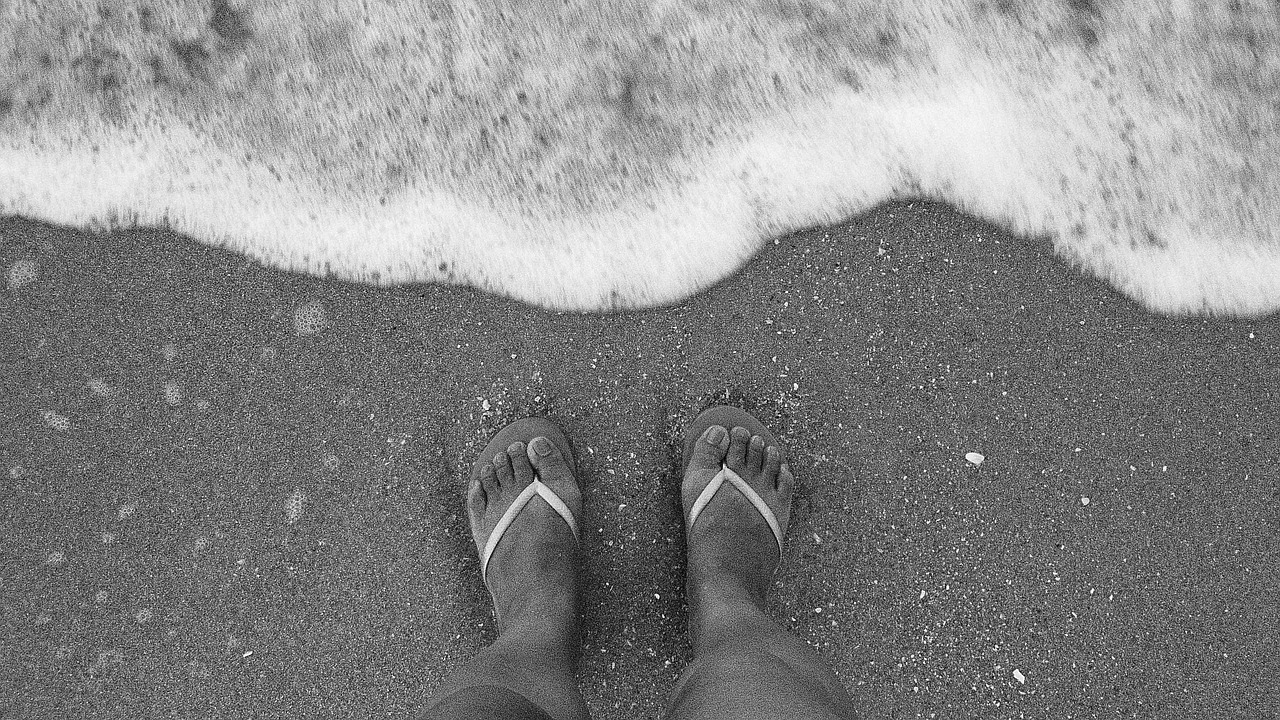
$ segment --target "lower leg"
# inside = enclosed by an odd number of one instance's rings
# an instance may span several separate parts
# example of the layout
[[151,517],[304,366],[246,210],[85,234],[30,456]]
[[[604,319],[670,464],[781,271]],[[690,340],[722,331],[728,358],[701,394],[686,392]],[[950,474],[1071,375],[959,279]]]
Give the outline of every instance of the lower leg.
[[[834,673],[808,645],[770,620],[764,612],[766,595],[780,558],[779,543],[760,511],[735,487],[721,486],[692,521],[691,509],[721,469],[728,468],[766,503],[782,529],[786,528],[795,479],[783,463],[782,449],[765,440],[767,429],[712,426],[691,445],[682,493],[686,514],[687,564],[686,591],[690,612],[689,625],[694,658],[671,693],[669,717],[679,720],[778,720],[835,720],[853,717],[852,700]],[[744,416],[742,423],[758,426],[758,421]]]
[[[510,624],[502,629],[497,640],[448,677],[437,690],[423,720],[478,720],[489,717],[517,720],[587,720],[587,709],[578,689],[574,668],[577,628],[567,623],[548,623],[557,598],[545,598],[540,600],[531,599],[529,616],[512,616]],[[503,688],[516,693],[518,697],[488,692],[464,691],[487,687]]]
[[810,646],[769,619],[754,601],[742,598],[711,603],[705,599],[691,602],[691,607],[701,607],[690,621],[694,658],[671,693],[669,717],[675,720],[756,719],[834,720],[854,717],[852,701],[840,681]]
[[[577,600],[579,560],[574,535],[564,519],[539,496],[532,497],[506,529],[482,572],[494,600],[498,639],[449,677],[440,687],[424,716],[430,720],[587,720],[587,709],[578,689],[573,667],[579,651]],[[573,515],[581,515],[582,501],[572,469],[562,452],[542,436],[528,448],[519,440],[477,462],[468,490],[467,509],[478,551],[482,552],[507,509],[536,476],[563,501]]]

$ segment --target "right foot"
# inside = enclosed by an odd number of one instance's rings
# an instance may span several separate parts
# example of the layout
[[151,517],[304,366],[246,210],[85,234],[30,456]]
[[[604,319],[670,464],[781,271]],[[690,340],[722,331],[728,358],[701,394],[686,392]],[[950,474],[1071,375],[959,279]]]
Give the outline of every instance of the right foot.
[[[767,592],[780,559],[777,541],[763,516],[737,488],[726,482],[701,512],[693,528],[687,528],[687,597],[690,607],[693,632],[727,613],[739,613],[745,605],[763,611]],[[682,495],[686,524],[689,512],[699,495],[725,464],[750,485],[773,511],[782,531],[786,531],[795,478],[785,465],[782,447],[767,445],[763,438],[740,426],[729,429],[713,424],[695,442],[682,485]]]
[[[570,527],[542,497],[534,496],[506,530],[488,563],[486,581],[495,601],[495,614],[500,635],[511,625],[531,626],[563,643],[570,643],[576,622],[577,546]],[[581,517],[583,499],[573,472],[555,444],[544,437],[531,439],[532,448],[519,441],[483,461],[471,480],[467,495],[467,510],[478,551],[482,552],[491,533],[516,496],[538,476],[563,500],[575,517]]]

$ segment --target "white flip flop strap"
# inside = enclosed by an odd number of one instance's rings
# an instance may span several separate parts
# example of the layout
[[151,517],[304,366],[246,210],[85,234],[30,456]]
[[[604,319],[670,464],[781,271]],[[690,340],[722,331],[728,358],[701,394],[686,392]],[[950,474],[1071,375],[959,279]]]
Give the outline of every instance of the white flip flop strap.
[[697,498],[690,513],[688,525],[690,530],[703,510],[726,480],[739,490],[753,505],[765,519],[773,533],[778,546],[781,560],[783,547],[781,530],[774,513],[760,496],[750,485],[726,465],[722,464],[722,469],[704,489]]
[[568,524],[573,534],[576,543],[580,541],[575,519],[566,504],[545,484],[535,478],[516,498],[502,516],[492,532],[485,546],[482,558],[482,580],[486,577],[487,565],[502,536],[528,502],[536,495],[541,496]]

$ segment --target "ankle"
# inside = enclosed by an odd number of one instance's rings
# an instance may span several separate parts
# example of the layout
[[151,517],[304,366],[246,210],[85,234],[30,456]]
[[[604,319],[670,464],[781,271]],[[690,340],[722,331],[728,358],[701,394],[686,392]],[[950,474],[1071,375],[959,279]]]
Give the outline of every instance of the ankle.
[[726,644],[746,643],[751,645],[764,632],[763,628],[771,624],[764,611],[764,597],[752,593],[744,588],[725,587],[721,585],[688,586],[687,593],[689,608],[689,636],[696,655],[700,655]]
[[569,644],[575,639],[578,626],[578,612],[575,595],[565,593],[563,589],[549,589],[531,588],[527,594],[520,596],[502,609],[498,625],[500,635],[519,634],[528,638],[544,638],[552,644]]
[[762,613],[766,606],[766,592],[758,588],[753,588],[744,584],[731,582],[726,577],[720,577],[712,581],[686,581],[686,596],[692,612],[706,612],[719,615],[728,614],[732,615],[748,613],[752,611]]

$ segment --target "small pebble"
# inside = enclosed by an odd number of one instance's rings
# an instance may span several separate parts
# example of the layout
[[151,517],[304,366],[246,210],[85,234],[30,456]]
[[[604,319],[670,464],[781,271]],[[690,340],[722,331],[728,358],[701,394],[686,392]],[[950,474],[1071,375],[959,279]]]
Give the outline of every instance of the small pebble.
[[985,459],[984,455],[976,452],[970,452],[965,455],[966,460],[976,466],[981,465]]

